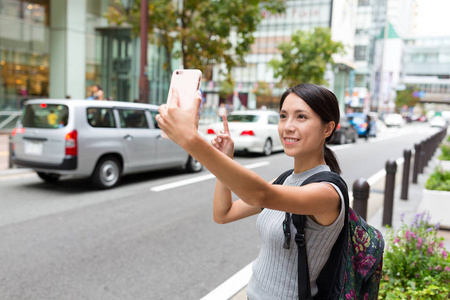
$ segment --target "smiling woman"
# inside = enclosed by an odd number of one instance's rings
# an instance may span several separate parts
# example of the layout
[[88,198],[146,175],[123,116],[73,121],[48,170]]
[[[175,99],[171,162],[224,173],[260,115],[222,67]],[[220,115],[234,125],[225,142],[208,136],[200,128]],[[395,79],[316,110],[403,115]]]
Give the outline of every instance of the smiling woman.
[[[258,214],[257,225],[262,241],[260,254],[253,264],[253,273],[247,288],[249,299],[299,299],[299,288],[305,290],[309,289],[312,296],[328,293],[332,286],[325,284],[320,286],[321,272],[329,257],[334,244],[344,228],[346,200],[343,195],[346,191],[327,180],[320,183],[302,184],[307,178],[318,173],[340,173],[340,167],[334,154],[326,145],[326,141],[330,140],[340,119],[340,113],[337,99],[333,93],[327,89],[313,84],[300,84],[287,90],[281,97],[278,130],[278,139],[282,144],[286,154],[294,158],[294,170],[290,171],[284,183],[275,185],[266,181],[255,173],[234,161],[235,139],[233,124],[249,124],[245,122],[229,122],[224,115],[221,130],[213,130],[216,136],[211,140],[213,148],[198,134],[196,124],[201,98],[198,94],[195,103],[189,110],[179,108],[178,94],[174,93],[170,106],[164,105],[159,108],[160,115],[157,119],[161,128],[174,141],[205,166],[217,179],[213,202],[213,220],[218,223],[228,223]],[[283,247],[286,243],[283,231],[288,225],[295,236],[296,229],[291,221],[284,223],[286,212],[290,214],[305,215],[306,221],[305,231],[307,256],[309,268],[309,284],[299,285],[297,281],[297,247]],[[241,198],[233,202],[232,192]]]

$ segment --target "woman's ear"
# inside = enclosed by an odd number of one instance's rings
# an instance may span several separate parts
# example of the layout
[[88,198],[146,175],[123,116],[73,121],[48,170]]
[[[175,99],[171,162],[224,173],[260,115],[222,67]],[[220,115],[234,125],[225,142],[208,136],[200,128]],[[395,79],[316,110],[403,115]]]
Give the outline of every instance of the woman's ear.
[[332,134],[334,129],[336,125],[334,121],[331,121],[327,123],[324,128],[325,129],[324,133],[326,137],[328,137]]

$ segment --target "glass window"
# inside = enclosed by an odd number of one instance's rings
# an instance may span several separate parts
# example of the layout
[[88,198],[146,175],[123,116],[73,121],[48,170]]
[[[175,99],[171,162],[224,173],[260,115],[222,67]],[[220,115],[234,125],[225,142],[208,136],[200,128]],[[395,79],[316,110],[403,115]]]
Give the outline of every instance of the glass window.
[[358,0],[358,6],[369,6],[370,4],[370,0]]
[[112,109],[108,108],[90,107],[91,108],[87,108],[86,113],[88,123],[93,127],[106,128],[115,128],[116,126]]
[[366,52],[367,46],[355,46],[355,51],[354,49],[355,57],[355,61],[365,61],[366,59]]
[[228,122],[245,122],[249,123],[256,122],[259,120],[259,116],[257,115],[251,115],[243,114],[241,115],[229,115],[227,118]]
[[279,120],[279,116],[271,115],[270,115],[268,119],[269,124],[278,124]]
[[65,105],[39,103],[41,104],[33,104],[25,106],[21,121],[23,127],[40,128],[57,128],[66,127],[68,120],[68,107]]
[[145,110],[122,109],[121,109],[119,109],[120,123],[122,128],[137,128],[148,129],[149,127],[145,113]]

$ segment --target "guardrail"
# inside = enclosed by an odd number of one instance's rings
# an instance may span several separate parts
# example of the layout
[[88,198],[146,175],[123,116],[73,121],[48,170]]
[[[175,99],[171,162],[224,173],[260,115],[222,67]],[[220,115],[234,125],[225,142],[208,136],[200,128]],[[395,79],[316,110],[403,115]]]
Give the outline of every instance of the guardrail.
[[0,111],[0,131],[3,132],[10,132],[14,128],[16,124],[18,119],[20,118],[21,112],[22,111]]

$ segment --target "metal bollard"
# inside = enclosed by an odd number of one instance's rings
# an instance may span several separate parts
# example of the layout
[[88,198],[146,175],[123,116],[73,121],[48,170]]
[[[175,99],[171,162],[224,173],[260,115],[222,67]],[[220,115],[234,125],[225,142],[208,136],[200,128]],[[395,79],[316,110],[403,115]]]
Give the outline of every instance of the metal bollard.
[[405,150],[404,151],[404,164],[403,169],[402,184],[401,195],[401,199],[405,200],[409,199],[408,198],[409,178],[410,170],[411,150],[407,149]]
[[368,200],[370,192],[370,186],[364,178],[359,178],[361,179],[356,180],[353,185],[353,208],[362,218],[366,220],[367,216],[367,212]]
[[8,166],[10,169],[13,168],[12,151],[12,137],[13,136],[9,135],[9,153],[8,162]]
[[395,178],[397,167],[396,160],[391,159],[386,162],[386,178],[384,195],[384,199],[383,218],[382,225],[385,226],[387,225],[392,226],[393,204],[394,200]]
[[419,173],[422,174],[423,174],[425,166],[426,166],[425,155],[425,143],[427,143],[423,140],[420,144],[420,152],[419,154],[420,158],[419,163],[420,161],[419,169]]
[[414,144],[415,153],[414,156],[413,174],[412,179],[412,183],[417,183],[419,170],[420,160],[420,144]]

